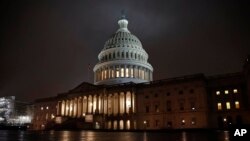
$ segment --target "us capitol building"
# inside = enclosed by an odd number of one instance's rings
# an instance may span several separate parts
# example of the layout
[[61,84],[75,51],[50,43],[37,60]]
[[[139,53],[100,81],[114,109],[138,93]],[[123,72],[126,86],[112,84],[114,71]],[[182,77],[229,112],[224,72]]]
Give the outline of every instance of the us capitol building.
[[57,96],[40,99],[37,99],[34,103],[33,129],[37,130],[50,129],[99,129],[122,130],[148,130],[171,129],[227,128],[233,125],[250,124],[250,84],[250,73],[249,60],[246,58],[242,72],[209,76],[205,76],[202,74],[197,74],[153,81],[153,68],[148,61],[148,54],[143,48],[139,39],[128,30],[128,21],[123,17],[118,21],[119,29],[106,42],[103,49],[98,56],[99,61],[93,69],[94,73],[94,84],[84,82],[65,93],[58,94]]

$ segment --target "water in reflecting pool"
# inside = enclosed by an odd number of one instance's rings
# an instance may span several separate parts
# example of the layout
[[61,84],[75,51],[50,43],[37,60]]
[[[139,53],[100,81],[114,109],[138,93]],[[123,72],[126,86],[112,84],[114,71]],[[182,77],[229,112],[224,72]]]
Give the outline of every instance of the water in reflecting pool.
[[105,132],[83,131],[14,131],[0,130],[0,141],[229,141],[229,132],[225,131],[219,131],[199,132]]

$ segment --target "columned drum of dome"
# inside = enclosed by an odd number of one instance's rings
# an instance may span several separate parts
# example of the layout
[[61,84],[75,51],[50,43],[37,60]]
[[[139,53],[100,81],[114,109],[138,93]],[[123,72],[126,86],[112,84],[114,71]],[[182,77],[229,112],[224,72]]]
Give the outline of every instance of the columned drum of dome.
[[148,58],[148,55],[145,50],[144,50],[140,41],[135,35],[131,34],[127,27],[128,22],[125,18],[118,20],[119,28],[115,34],[113,34],[109,40],[107,40],[102,51],[98,55],[99,62],[95,66],[93,70],[94,72],[94,84],[98,85],[105,84],[117,84],[130,82],[137,83],[148,82],[153,80],[153,67],[147,62]]

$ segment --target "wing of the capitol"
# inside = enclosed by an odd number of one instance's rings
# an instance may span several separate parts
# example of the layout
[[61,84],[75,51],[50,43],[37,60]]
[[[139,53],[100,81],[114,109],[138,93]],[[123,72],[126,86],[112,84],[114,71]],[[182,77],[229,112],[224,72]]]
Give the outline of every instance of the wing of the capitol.
[[34,103],[34,115],[32,123],[32,128],[36,130],[53,129],[94,129],[117,130],[148,130],[171,129],[198,129],[221,128],[227,128],[234,125],[250,124],[250,67],[248,58],[245,60],[242,71],[234,73],[210,76],[206,76],[202,74],[197,74],[153,81],[153,68],[148,61],[149,55],[144,49],[140,40],[128,30],[128,19],[122,18],[118,21],[119,29],[107,40],[98,56],[98,62],[93,69],[94,73],[94,84],[84,82],[67,92],[56,95],[58,96],[38,99]]

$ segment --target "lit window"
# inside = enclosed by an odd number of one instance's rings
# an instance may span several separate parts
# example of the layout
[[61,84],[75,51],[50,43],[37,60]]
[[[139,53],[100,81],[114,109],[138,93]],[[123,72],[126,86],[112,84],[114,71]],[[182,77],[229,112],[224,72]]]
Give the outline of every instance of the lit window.
[[193,117],[191,123],[193,125],[197,124],[196,123],[196,119],[197,118]]
[[117,66],[116,71],[116,77],[119,77],[119,68]]
[[144,70],[141,70],[141,78],[144,79],[145,79],[144,76],[144,72],[145,74]]
[[224,93],[227,94],[230,92],[227,90],[225,90]]
[[227,120],[227,118],[223,118],[223,121],[226,122]]
[[124,77],[124,68],[121,68],[121,77]]
[[238,93],[238,91],[239,90],[235,89],[234,88],[233,93]]
[[129,77],[129,69],[127,68],[126,67],[125,72],[126,77]]
[[222,106],[221,103],[217,103],[217,108],[218,110],[222,110]]
[[46,109],[48,110],[49,108],[47,105]]
[[55,117],[52,113],[51,115],[51,119],[54,119]]
[[230,106],[230,102],[226,102],[226,109],[230,109],[231,107]]
[[157,105],[155,105],[155,112],[159,112],[159,106]]
[[41,107],[41,110],[43,110],[43,107]]
[[220,91],[216,91],[216,95],[220,95]]
[[104,70],[104,79],[108,78],[107,77],[107,70]]
[[133,72],[133,68],[130,68],[131,75],[132,79],[134,76]]
[[183,118],[181,121],[182,126],[183,125],[185,124],[185,120]]
[[239,101],[235,101],[235,108],[238,109],[240,108]]

